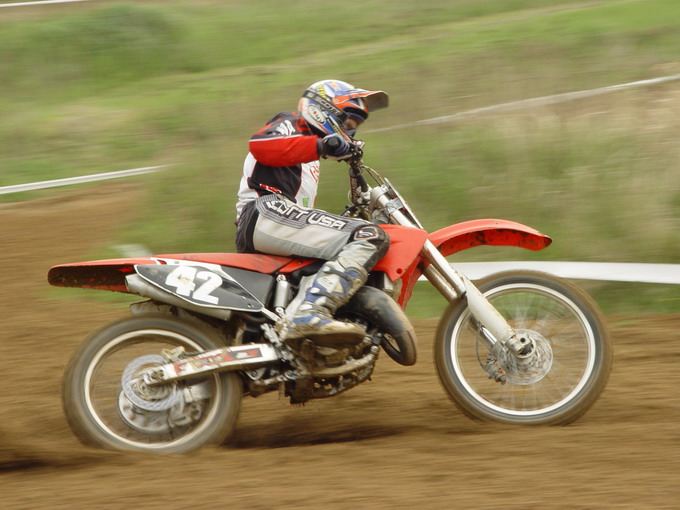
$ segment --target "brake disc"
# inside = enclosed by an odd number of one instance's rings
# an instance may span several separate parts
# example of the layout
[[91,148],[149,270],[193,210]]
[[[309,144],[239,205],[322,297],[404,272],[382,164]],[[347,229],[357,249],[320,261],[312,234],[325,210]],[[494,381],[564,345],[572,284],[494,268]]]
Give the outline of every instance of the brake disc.
[[553,360],[553,352],[549,341],[544,337],[535,331],[531,330],[518,330],[516,332],[528,338],[532,345],[532,351],[526,356],[516,356],[498,342],[494,346],[491,354],[496,357],[500,366],[504,371],[506,380],[511,383],[519,385],[527,385],[536,383],[545,377],[549,372],[552,366]]
[[177,384],[166,384],[154,386],[147,385],[139,375],[145,369],[151,366],[160,366],[166,363],[165,357],[155,354],[142,356],[137,358],[127,365],[121,378],[122,391],[127,399],[138,408],[148,411],[158,412],[168,410],[181,403],[183,398],[182,392],[178,389]]
[[132,403],[126,396],[123,391],[120,391],[118,401],[118,413],[122,420],[130,427],[140,432],[147,434],[164,434],[170,432],[172,426],[169,419],[170,411],[161,411],[157,412],[141,409]]
[[149,387],[140,375],[150,367],[162,365],[168,361],[166,357],[159,355],[146,355],[137,358],[127,365],[121,378],[121,389],[118,400],[118,409],[119,415],[126,424],[138,431],[149,434],[158,434],[167,433],[178,427],[188,426],[199,421],[203,414],[203,407],[200,402],[210,397],[210,390],[206,383],[200,383],[181,389],[173,383]]

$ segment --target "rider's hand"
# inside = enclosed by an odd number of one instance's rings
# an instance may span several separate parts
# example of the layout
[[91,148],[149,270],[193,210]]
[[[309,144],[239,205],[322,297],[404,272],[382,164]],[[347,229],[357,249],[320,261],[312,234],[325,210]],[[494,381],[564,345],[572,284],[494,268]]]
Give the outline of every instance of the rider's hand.
[[339,134],[328,135],[317,142],[317,150],[320,156],[324,158],[331,157],[337,159],[341,159],[351,155],[354,145],[349,142]]

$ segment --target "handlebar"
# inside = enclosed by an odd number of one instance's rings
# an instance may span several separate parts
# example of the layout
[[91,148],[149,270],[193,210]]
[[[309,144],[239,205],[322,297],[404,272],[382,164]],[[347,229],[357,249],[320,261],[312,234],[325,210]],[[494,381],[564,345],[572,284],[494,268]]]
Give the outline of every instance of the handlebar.
[[349,166],[350,166],[349,171],[350,180],[354,180],[363,193],[364,192],[368,191],[369,187],[361,169],[362,161],[354,159],[350,161]]
[[[369,188],[369,187],[361,169],[363,152],[360,145],[353,142],[350,138],[348,141],[352,147],[352,156],[346,160],[349,165],[349,172],[351,187],[353,188],[358,187],[362,192],[366,192]],[[329,138],[327,142],[330,149],[334,150],[340,146],[341,142],[339,138]]]

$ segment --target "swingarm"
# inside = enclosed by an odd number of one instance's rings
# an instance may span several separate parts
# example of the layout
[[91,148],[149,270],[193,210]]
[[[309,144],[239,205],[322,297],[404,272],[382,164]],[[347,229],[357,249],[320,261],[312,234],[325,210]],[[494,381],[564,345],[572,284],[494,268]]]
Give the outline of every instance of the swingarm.
[[213,372],[226,371],[252,370],[279,361],[281,357],[275,348],[269,344],[263,343],[232,346],[199,353],[195,355],[185,355],[182,348],[163,353],[168,363],[148,369],[139,374],[148,386],[153,386],[179,380],[191,378]]

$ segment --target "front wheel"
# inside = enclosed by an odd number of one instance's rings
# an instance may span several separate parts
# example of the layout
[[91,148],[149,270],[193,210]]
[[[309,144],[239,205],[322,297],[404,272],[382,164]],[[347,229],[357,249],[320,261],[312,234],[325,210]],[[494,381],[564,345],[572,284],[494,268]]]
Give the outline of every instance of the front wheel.
[[85,444],[108,449],[144,451],[155,453],[185,453],[210,444],[220,444],[232,430],[238,417],[242,395],[242,382],[236,373],[211,374],[200,378],[157,386],[146,386],[140,375],[147,369],[166,363],[168,352],[182,350],[188,354],[221,347],[217,339],[202,329],[173,317],[161,316],[144,316],[120,320],[91,335],[74,355],[65,372],[63,390],[63,406],[69,424],[75,435]]
[[495,381],[483,367],[492,359],[497,359],[498,347],[493,349],[493,340],[471,313],[465,300],[452,304],[441,319],[435,340],[435,363],[439,378],[446,392],[459,409],[467,415],[478,419],[517,424],[565,424],[576,420],[592,406],[606,385],[612,363],[612,346],[601,312],[587,294],[574,285],[548,274],[530,271],[514,271],[493,275],[478,283],[478,288],[514,329],[533,339],[536,355],[531,371],[517,370],[518,363],[506,363],[503,367],[505,384]]

